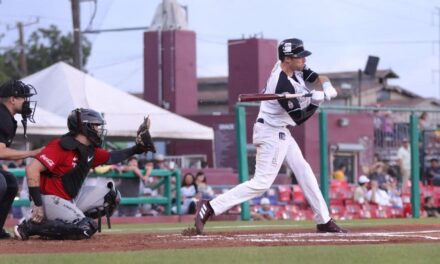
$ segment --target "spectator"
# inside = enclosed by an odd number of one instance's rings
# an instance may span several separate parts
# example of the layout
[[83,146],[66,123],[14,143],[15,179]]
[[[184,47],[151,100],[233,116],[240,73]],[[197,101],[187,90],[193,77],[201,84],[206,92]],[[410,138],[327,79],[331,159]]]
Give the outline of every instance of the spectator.
[[[138,166],[138,161],[136,157],[133,156],[127,159],[127,164],[121,167],[121,172],[132,172],[138,177],[134,179],[122,179],[120,182],[120,187],[119,189],[121,193],[122,197],[139,197],[139,189],[141,184],[149,179],[142,174],[142,173]],[[133,216],[138,215],[138,205],[121,205],[118,210],[119,216]]]
[[355,190],[353,198],[356,203],[362,205],[366,203],[367,198],[367,194],[368,190],[367,186],[370,181],[365,175],[361,175],[358,180],[358,185]]
[[7,167],[9,168],[7,169],[23,168],[27,167],[26,166],[25,160],[24,159],[21,159],[17,160],[13,160],[10,162],[9,163]]
[[418,128],[420,132],[423,132],[423,130],[428,130],[433,129],[433,128],[428,118],[428,113],[426,112],[422,112],[419,118],[418,123]]
[[198,191],[201,195],[202,199],[210,200],[214,198],[214,192],[211,187],[207,183],[207,179],[205,175],[202,171],[199,171],[196,175],[195,182],[197,186]]
[[[196,202],[198,198],[197,195],[198,191],[197,186],[195,183],[195,177],[190,173],[186,173],[183,178],[181,188],[181,214],[194,214],[196,210]],[[174,213],[175,212],[176,208],[173,208]]]
[[[141,183],[140,188],[140,195],[145,197],[156,196],[158,195],[158,190],[153,188],[156,183],[156,181],[154,177],[150,177],[155,164],[151,160],[146,162],[144,165],[145,174],[144,175],[144,179]],[[161,210],[159,210],[160,208],[156,205],[148,204],[144,204],[140,206],[140,212],[142,216],[150,215],[154,216],[158,215]]]
[[389,181],[389,177],[385,172],[385,164],[382,162],[377,162],[372,168],[369,176],[370,180],[376,180],[380,186],[384,189],[386,189],[388,181]]
[[388,187],[388,194],[390,197],[390,202],[392,207],[398,209],[403,208],[403,201],[401,195],[401,193],[397,185],[397,181],[393,179],[389,182]]
[[402,145],[398,150],[397,154],[399,162],[399,165],[401,177],[401,188],[403,193],[405,193],[408,187],[408,182],[410,178],[411,164],[411,158],[409,142],[407,138],[402,139]]
[[154,156],[154,169],[169,169],[169,167],[166,163],[165,160],[165,156],[163,154],[157,153]]
[[430,161],[430,165],[426,170],[425,175],[426,181],[427,179],[428,184],[436,185],[440,185],[440,169],[439,162],[437,158],[432,158]]
[[381,121],[383,134],[383,139],[385,140],[386,146],[390,146],[390,145],[394,139],[394,122],[391,115],[392,111],[388,111],[384,113],[384,114]]
[[333,173],[333,178],[338,181],[346,181],[346,177],[345,174],[346,168],[345,164],[340,164],[337,169]]
[[371,186],[370,190],[367,193],[367,200],[372,203],[382,206],[391,206],[390,198],[387,192],[379,187],[379,184],[377,180],[371,180],[370,182]]
[[427,217],[433,217],[440,218],[440,212],[439,208],[435,206],[433,197],[431,196],[427,196],[424,200],[424,216]]
[[257,209],[258,210],[254,213],[252,213],[252,218],[255,220],[274,220],[275,218],[275,213],[271,208],[270,200],[267,198],[265,197],[261,199],[260,204],[261,207]]

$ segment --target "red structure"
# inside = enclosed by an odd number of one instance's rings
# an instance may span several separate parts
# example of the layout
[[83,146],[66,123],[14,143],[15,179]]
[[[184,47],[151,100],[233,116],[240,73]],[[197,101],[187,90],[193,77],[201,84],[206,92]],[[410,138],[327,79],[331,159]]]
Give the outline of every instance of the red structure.
[[267,79],[277,59],[276,55],[277,45],[277,40],[269,39],[249,38],[251,39],[228,40],[228,54],[229,70],[228,77],[229,107],[231,112],[232,112],[237,101],[238,95],[242,93],[257,93],[265,87]]
[[144,33],[144,99],[159,106],[181,115],[192,115],[197,114],[197,89],[196,66],[196,45],[195,32],[191,31],[177,30],[169,30],[165,31],[150,31]]

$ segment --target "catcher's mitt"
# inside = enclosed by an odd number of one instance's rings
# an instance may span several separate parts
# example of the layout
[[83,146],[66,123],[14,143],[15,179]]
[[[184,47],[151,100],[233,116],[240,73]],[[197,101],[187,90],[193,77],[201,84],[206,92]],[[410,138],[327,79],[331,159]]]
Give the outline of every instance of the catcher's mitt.
[[141,153],[150,151],[154,153],[156,152],[156,150],[149,132],[150,125],[150,121],[149,117],[145,117],[143,122],[139,127],[137,131],[136,142],[136,152]]

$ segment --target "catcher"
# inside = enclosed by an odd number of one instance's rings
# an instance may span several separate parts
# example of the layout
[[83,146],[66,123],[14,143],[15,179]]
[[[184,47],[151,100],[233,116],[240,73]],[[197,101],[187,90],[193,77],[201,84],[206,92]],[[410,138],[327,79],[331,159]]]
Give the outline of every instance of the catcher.
[[[103,117],[97,112],[91,109],[78,108],[72,111],[68,117],[67,121],[69,132],[60,138],[53,140],[36,156],[34,161],[26,168],[27,181],[29,188],[29,194],[32,201],[32,211],[31,215],[14,228],[14,235],[21,240],[25,240],[32,236],[37,235],[53,239],[88,239],[100,229],[100,216],[104,214],[109,218],[119,203],[120,195],[113,182],[108,180],[95,186],[87,186],[81,187],[90,169],[102,164],[113,164],[121,162],[133,155],[155,150],[149,131],[149,119],[145,118],[137,132],[136,143],[133,147],[109,152],[101,148],[102,140],[105,133]],[[99,218],[99,224],[92,219]]]

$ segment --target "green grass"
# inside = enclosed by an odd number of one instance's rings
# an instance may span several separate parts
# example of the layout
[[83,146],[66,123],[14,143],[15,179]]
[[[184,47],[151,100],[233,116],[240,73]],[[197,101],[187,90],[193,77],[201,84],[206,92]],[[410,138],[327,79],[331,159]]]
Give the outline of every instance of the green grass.
[[204,263],[221,264],[226,263],[230,264],[235,263],[323,263],[327,264],[336,263],[397,263],[402,264],[433,263],[437,263],[440,258],[440,253],[438,249],[439,244],[402,244],[400,245],[325,246],[289,247],[261,247],[229,248],[178,250],[159,250],[135,252],[124,252],[89,254],[45,254],[21,256],[14,256],[12,255],[2,256],[0,260],[3,263],[31,263],[35,264],[58,263],[91,263],[95,264],[122,263]]
[[[188,263],[253,263],[321,263],[325,264],[342,263],[396,263],[403,264],[408,263],[412,264],[421,263],[438,263],[440,259],[439,243],[421,243],[419,244],[384,244],[378,245],[310,246],[221,248],[165,250],[148,250],[132,252],[88,253],[13,255],[0,255],[0,263],[64,263],[91,263],[95,264],[104,263],[177,263],[181,264]],[[209,222],[206,231],[210,232],[272,228],[276,229],[285,228],[293,229],[300,228],[314,228],[314,223],[310,221],[280,221],[246,222],[236,221],[238,222]],[[167,232],[176,233],[191,225],[190,223],[178,223],[174,224],[115,224],[112,230],[104,230],[105,233],[115,233],[144,232],[148,233]],[[338,221],[341,225],[347,228],[354,227],[362,227],[403,224],[407,225],[418,224],[440,224],[439,219],[385,219],[381,220]]]

